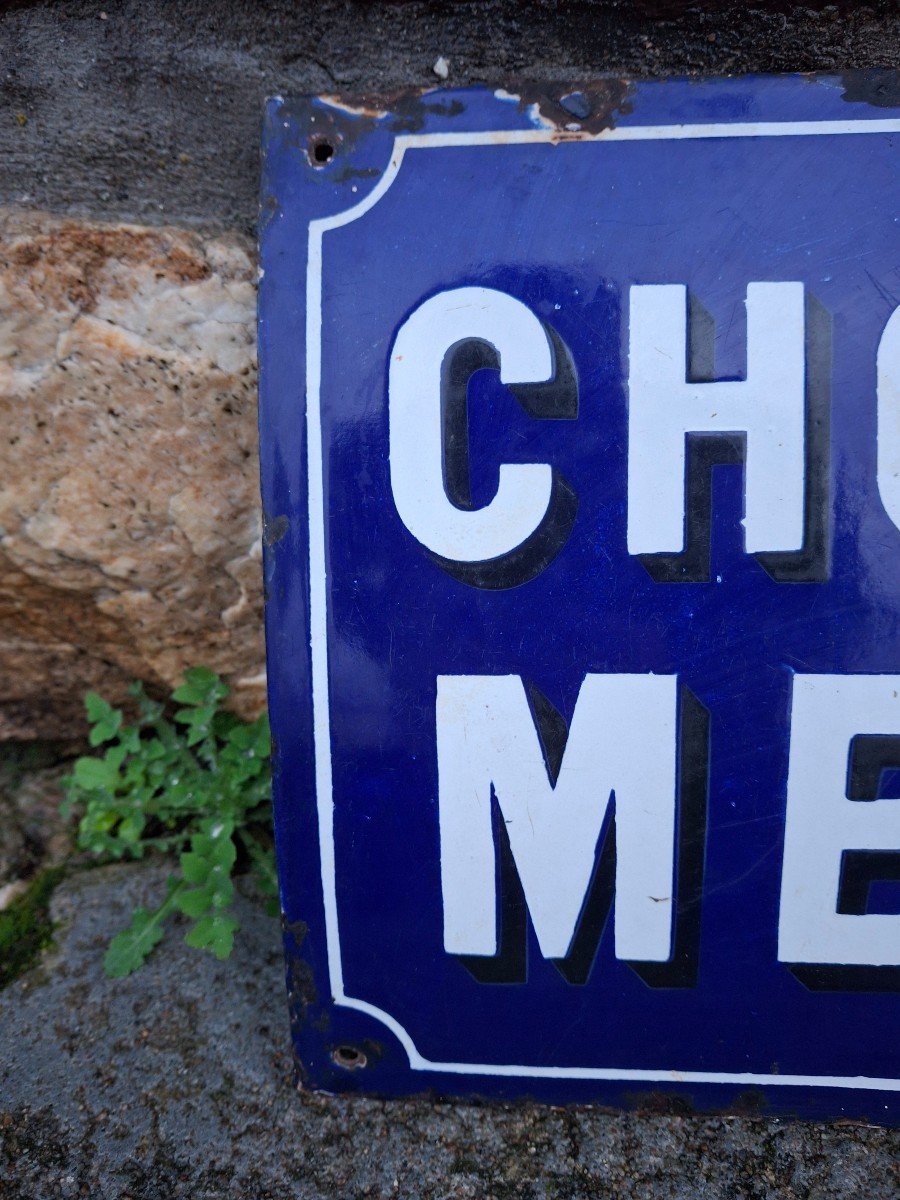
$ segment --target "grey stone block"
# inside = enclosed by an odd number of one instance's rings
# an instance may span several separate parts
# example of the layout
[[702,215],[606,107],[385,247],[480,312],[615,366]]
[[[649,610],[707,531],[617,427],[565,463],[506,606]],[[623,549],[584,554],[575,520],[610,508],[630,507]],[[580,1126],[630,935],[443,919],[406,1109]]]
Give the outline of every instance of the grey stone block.
[[72,873],[53,898],[58,943],[38,967],[0,995],[0,1192],[4,1200],[43,1200],[87,1196],[94,1200],[310,1200],[495,1198],[657,1200],[882,1200],[891,1195],[900,1137],[895,1131],[861,1126],[797,1124],[762,1118],[695,1118],[523,1105],[481,1106],[438,1102],[427,1096],[401,1102],[297,1093],[293,1086],[280,950],[275,922],[247,895],[239,903],[242,926],[232,958],[224,963],[186,947],[174,928],[141,971],[124,981],[104,979],[101,960],[109,937],[126,923],[131,907],[163,893],[166,867],[150,864]]

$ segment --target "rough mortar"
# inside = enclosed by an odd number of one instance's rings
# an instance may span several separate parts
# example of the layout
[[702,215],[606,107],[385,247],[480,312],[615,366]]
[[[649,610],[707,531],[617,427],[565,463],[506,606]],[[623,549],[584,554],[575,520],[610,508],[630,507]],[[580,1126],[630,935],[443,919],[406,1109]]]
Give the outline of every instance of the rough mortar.
[[[487,83],[514,89],[517,80],[585,79],[602,72],[639,77],[757,72],[825,71],[839,73],[856,68],[897,66],[900,59],[900,12],[893,1],[798,4],[726,0],[712,4],[610,0],[487,0],[472,2],[337,0],[270,0],[265,4],[194,0],[42,0],[13,5],[0,22],[0,201],[92,216],[136,218],[148,222],[202,222],[251,230],[255,225],[261,105],[266,94],[387,93],[400,88]],[[433,72],[439,57],[447,62],[446,81]]]

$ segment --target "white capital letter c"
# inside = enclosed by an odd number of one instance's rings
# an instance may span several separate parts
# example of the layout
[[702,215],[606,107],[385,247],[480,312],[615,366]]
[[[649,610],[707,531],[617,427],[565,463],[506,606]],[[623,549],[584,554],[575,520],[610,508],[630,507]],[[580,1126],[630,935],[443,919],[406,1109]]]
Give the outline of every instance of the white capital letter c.
[[498,490],[489,504],[470,512],[456,507],[449,499],[444,485],[441,396],[441,369],[447,352],[459,342],[476,339],[493,346],[500,359],[500,379],[504,384],[539,383],[551,379],[555,365],[550,340],[538,317],[521,302],[497,289],[466,287],[445,291],[426,300],[411,313],[398,332],[390,357],[389,388],[390,479],[396,509],[409,532],[432,552],[448,560],[467,563],[487,561],[508,554],[532,535],[545,516],[551,499],[553,472],[548,464],[500,464]]

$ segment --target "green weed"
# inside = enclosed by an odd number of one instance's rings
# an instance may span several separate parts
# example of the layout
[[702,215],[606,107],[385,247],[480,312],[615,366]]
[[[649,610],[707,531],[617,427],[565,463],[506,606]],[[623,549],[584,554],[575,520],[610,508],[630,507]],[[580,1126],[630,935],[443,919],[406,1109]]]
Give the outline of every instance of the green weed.
[[229,689],[212,670],[191,668],[171,698],[179,706],[169,719],[163,705],[150,699],[138,683],[130,689],[139,714],[135,724],[125,724],[122,714],[94,692],[85,696],[92,747],[107,746],[101,755],[77,758],[72,775],[64,779],[64,813],[78,813],[78,847],[104,859],[139,859],[150,849],[177,855],[179,870],[169,878],[166,897],[156,909],[136,908],[130,926],[112,940],[103,962],[108,975],[120,978],[138,969],[163,935],[168,919],[180,912],[192,921],[184,941],[224,959],[230,954],[239,923],[232,909],[235,867],[250,866],[272,910],[277,911],[277,888],[270,818],[270,733],[266,714],[249,724],[221,708]]

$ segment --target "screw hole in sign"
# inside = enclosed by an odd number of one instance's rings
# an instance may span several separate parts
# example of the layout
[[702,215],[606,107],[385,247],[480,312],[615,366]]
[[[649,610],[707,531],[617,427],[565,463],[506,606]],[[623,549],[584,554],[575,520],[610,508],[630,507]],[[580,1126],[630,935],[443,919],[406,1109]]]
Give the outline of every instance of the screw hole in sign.
[[327,139],[317,138],[310,141],[308,152],[308,156],[312,165],[318,168],[326,166],[332,159],[335,153],[335,146]]
[[347,1070],[354,1070],[364,1068],[367,1064],[367,1057],[362,1051],[355,1047],[348,1045],[342,1045],[335,1048],[332,1054],[333,1061],[340,1067]]

